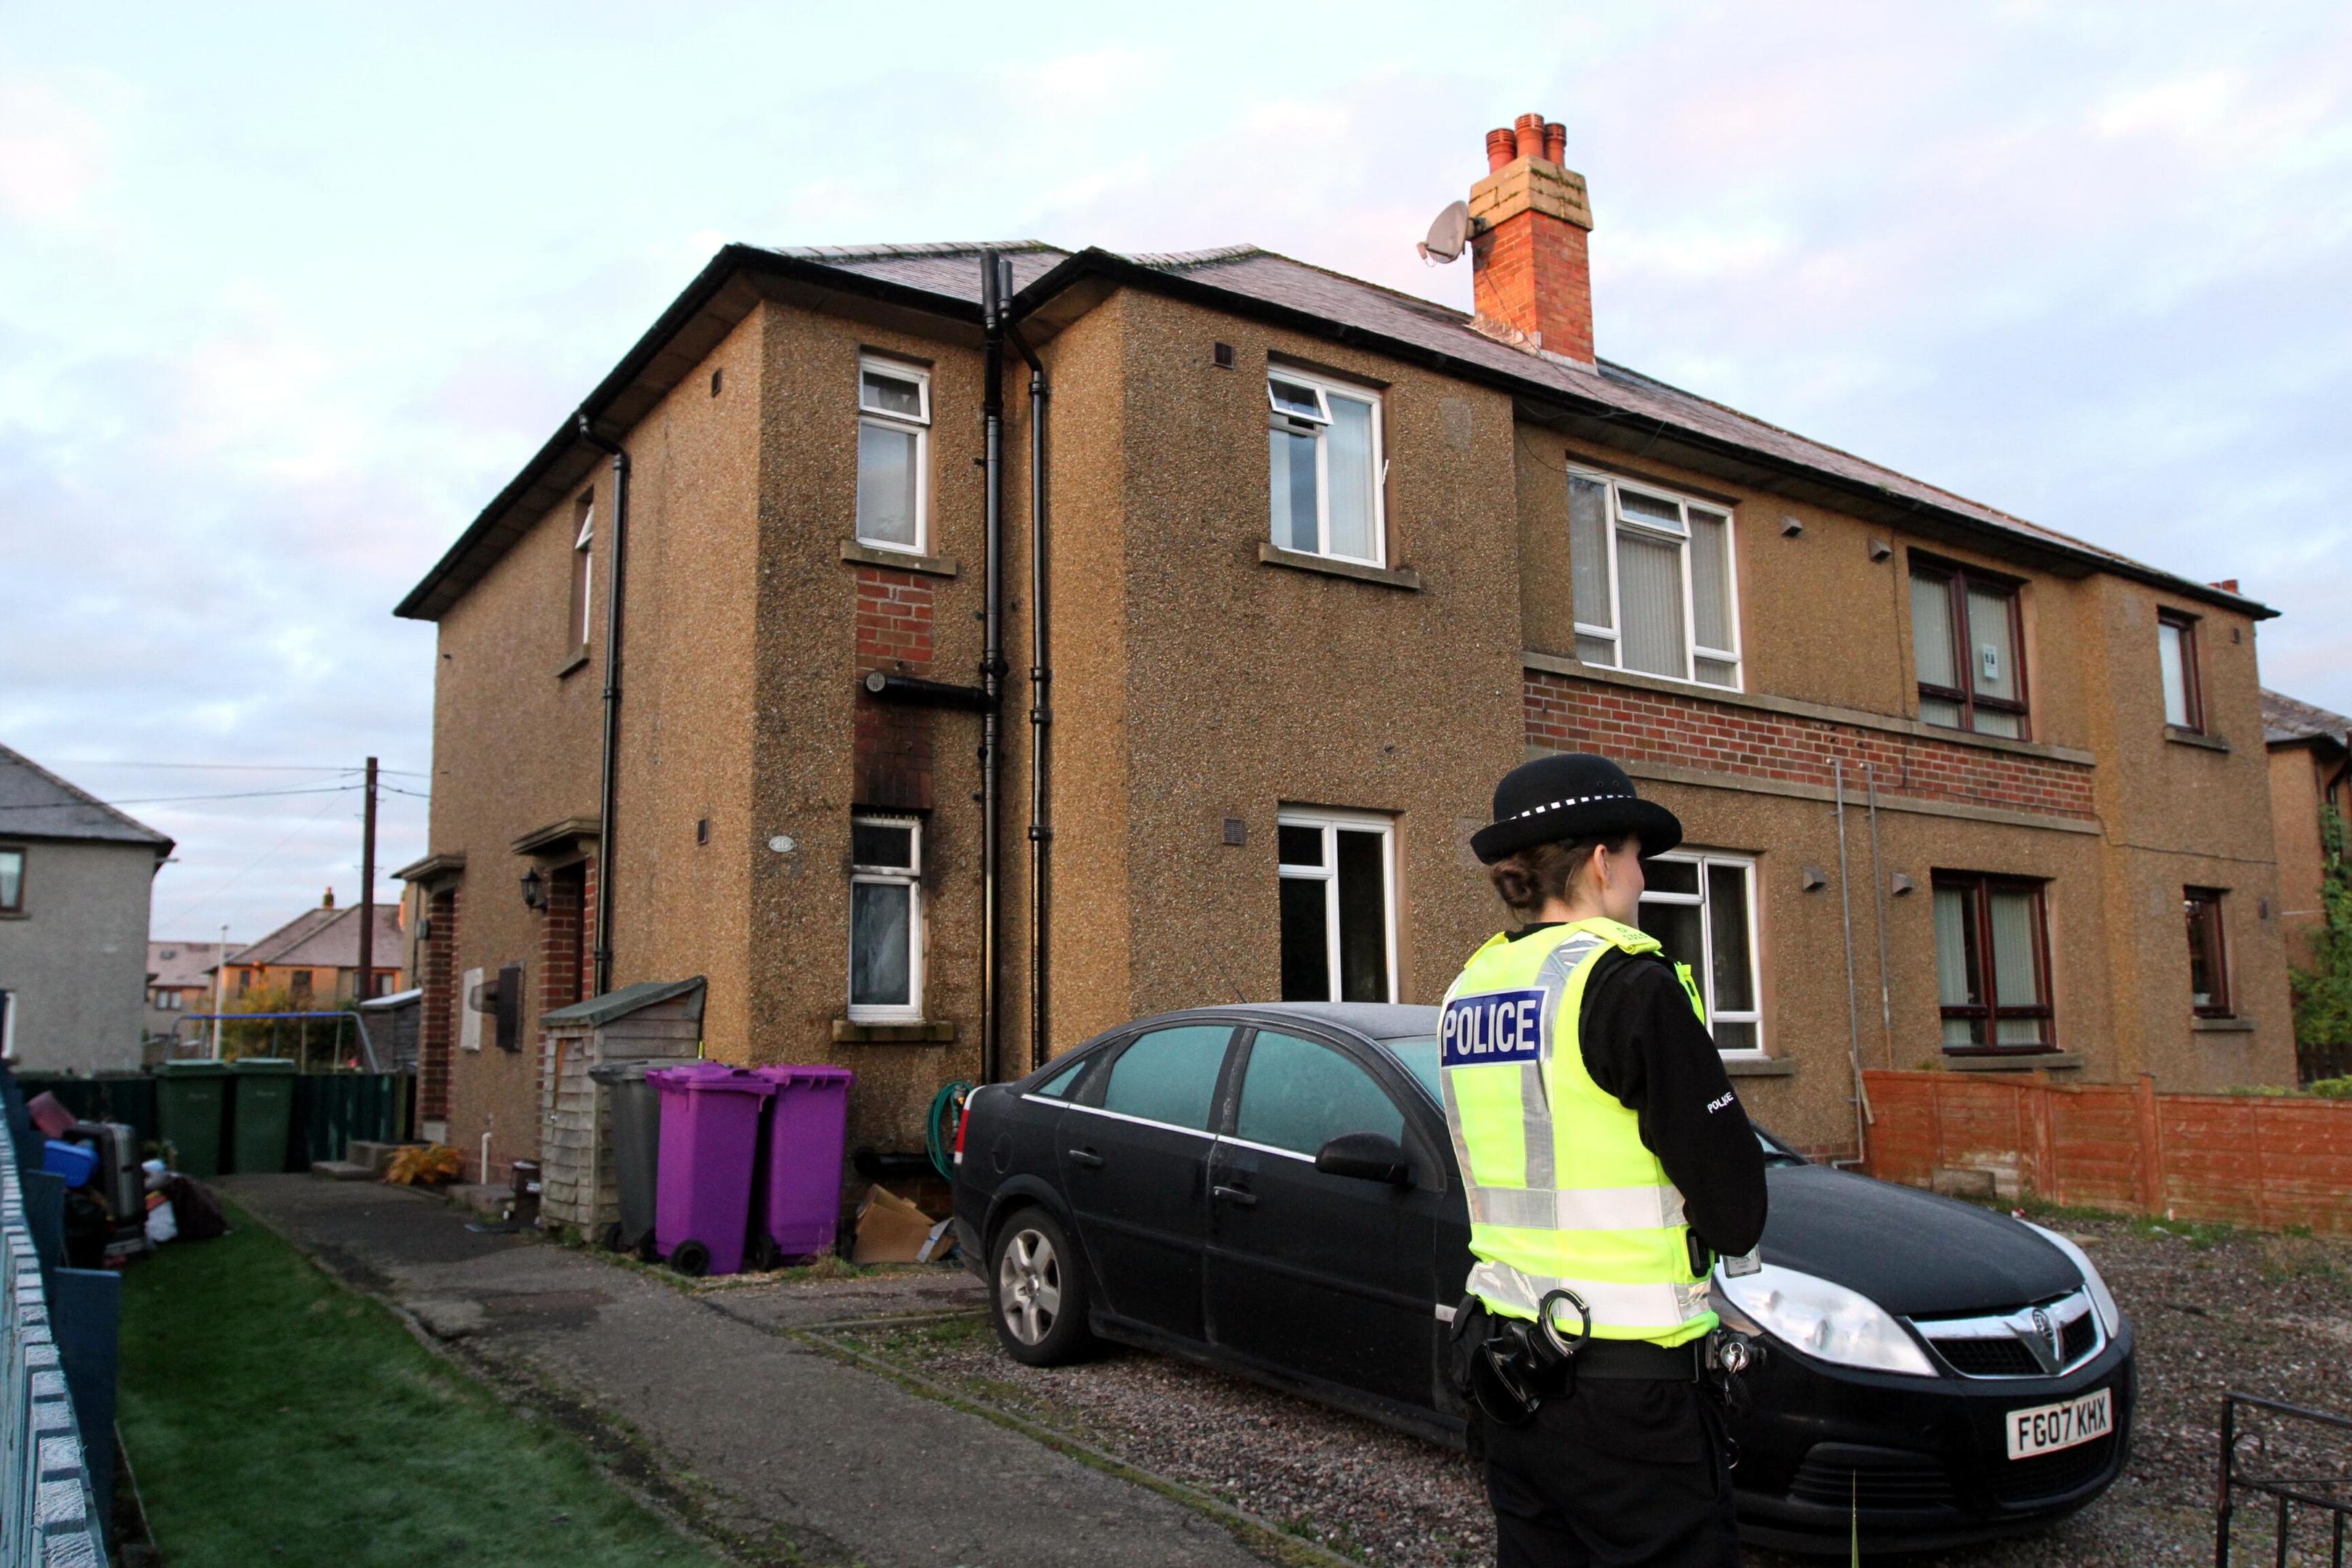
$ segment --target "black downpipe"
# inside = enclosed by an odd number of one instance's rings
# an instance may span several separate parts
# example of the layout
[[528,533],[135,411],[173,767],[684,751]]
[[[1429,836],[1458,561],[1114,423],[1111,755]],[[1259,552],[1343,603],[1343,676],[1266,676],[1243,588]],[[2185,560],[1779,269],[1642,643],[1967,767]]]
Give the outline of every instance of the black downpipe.
[[1001,647],[1003,350],[1004,304],[996,252],[985,249],[981,254],[984,356],[984,576],[982,738],[982,1082],[990,1083],[1003,1079],[999,962],[1000,775],[1001,678],[1004,666]]
[[622,687],[623,622],[630,462],[626,449],[596,435],[584,410],[577,415],[577,429],[583,441],[611,457],[614,491],[608,581],[600,798],[593,960],[595,994],[603,995],[611,990],[613,900],[615,878],[613,853],[617,777],[617,743]]
[[1030,369],[1030,544],[1029,605],[1031,626],[1030,721],[1032,742],[1028,837],[1030,847],[1029,950],[1031,1013],[1028,1069],[1041,1066],[1049,1055],[1048,1018],[1049,854],[1052,837],[1048,777],[1052,671],[1048,660],[1048,577],[1047,527],[1049,510],[1046,430],[1051,385],[1038,357],[1015,328],[1008,334]]

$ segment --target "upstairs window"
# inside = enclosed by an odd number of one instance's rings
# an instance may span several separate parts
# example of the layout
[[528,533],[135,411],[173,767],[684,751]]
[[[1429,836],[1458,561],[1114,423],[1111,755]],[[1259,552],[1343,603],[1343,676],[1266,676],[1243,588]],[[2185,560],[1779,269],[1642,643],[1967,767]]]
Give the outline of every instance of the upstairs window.
[[2055,1049],[2042,886],[2038,882],[1971,874],[1937,872],[1934,879],[1933,910],[1943,1041],[1947,1052],[2040,1051]]
[[1377,565],[1385,564],[1381,490],[1385,474],[1377,394],[1279,368],[1268,374],[1271,531],[1273,542],[1281,549]]
[[593,522],[593,491],[580,499],[575,507],[577,522],[572,557],[571,626],[572,644],[579,648],[587,647],[593,625],[593,584],[592,576]]
[[920,554],[925,549],[930,377],[927,372],[890,362],[865,358],[860,363],[858,402],[859,420],[856,537],[860,543]]
[[914,818],[859,816],[852,819],[849,1017],[852,1022],[916,1022],[922,1017],[922,938],[920,872],[921,824]]
[[1940,563],[1915,561],[1911,574],[1913,635],[1921,721],[1930,724],[2015,739],[2028,738],[2028,716],[2018,584]]
[[0,847],[0,914],[20,914],[24,912],[24,879],[26,852],[20,847]]
[[1738,689],[1741,684],[1730,513],[1660,489],[1574,470],[1569,474],[1573,595],[1577,656],[1584,663]]
[[2158,637],[2166,725],[2195,733],[2205,730],[2197,655],[2196,617],[2170,610],[2158,612]]
[[1754,862],[1745,857],[1679,852],[1643,860],[1645,888],[1641,897],[1638,920],[1642,930],[1659,940],[1668,958],[1689,966],[1705,1005],[1710,1029],[1719,1051],[1754,1056],[1761,1053],[1759,994],[1754,916]]
[[1391,1002],[1394,996],[1395,943],[1391,829],[1387,820],[1370,817],[1285,813],[1278,816],[1279,954],[1283,1001]]
[[2222,915],[2223,890],[2191,887],[2184,889],[2183,906],[2189,943],[2192,1008],[2199,1017],[2231,1017],[2232,1013]]

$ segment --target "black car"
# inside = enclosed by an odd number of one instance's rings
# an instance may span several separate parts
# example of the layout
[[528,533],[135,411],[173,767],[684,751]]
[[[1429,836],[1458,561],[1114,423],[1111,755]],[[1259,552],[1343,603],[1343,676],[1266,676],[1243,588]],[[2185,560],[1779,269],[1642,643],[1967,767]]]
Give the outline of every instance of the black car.
[[[1450,1443],[1465,1440],[1465,1413],[1445,1373],[1447,1329],[1470,1263],[1465,1205],[1440,1105],[1435,1009],[1398,1005],[1284,1004],[1193,1009],[1109,1030],[1024,1079],[974,1091],[958,1141],[955,1220],[964,1254],[990,1285],[998,1336],[1012,1356],[1039,1365],[1076,1358],[1096,1336],[1200,1360]],[[1771,1205],[1759,1274],[1715,1281],[1718,1309],[1731,1324],[1762,1332],[1769,1352],[1748,1378],[1749,1409],[1733,1421],[1743,1537],[1759,1545],[1843,1550],[1855,1506],[1864,1544],[1921,1548],[1967,1542],[2053,1520],[2084,1505],[2113,1481],[2127,1448],[2134,1398],[2131,1331],[2088,1259],[2064,1237],[1974,1206],[1811,1163],[1767,1137]]]

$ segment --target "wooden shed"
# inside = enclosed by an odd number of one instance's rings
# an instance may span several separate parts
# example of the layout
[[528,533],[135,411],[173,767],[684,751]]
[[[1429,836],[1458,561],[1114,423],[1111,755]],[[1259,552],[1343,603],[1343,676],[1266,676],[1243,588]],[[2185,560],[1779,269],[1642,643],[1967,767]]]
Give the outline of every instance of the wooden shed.
[[541,1079],[542,1086],[541,1213],[544,1223],[575,1226],[593,1237],[619,1216],[611,1146],[611,1120],[607,1091],[589,1076],[592,1068],[610,1063],[636,1060],[692,1060],[699,1055],[706,980],[698,976],[684,981],[639,983],[542,1015]]

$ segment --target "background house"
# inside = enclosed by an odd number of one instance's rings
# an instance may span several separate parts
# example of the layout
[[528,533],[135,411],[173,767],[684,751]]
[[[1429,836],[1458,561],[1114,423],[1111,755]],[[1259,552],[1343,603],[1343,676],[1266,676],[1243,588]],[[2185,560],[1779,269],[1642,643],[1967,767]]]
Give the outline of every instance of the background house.
[[[1643,921],[1697,972],[1727,1065],[1766,1124],[1816,1151],[1854,1147],[1856,1065],[2063,1073],[2194,1088],[2282,1081],[2294,1070],[2269,818],[2262,812],[2254,604],[1943,491],[1597,358],[1586,248],[1590,200],[1553,127],[1532,116],[1494,136],[1471,202],[1475,318],[1245,246],[1170,257],[1000,246],[1004,316],[992,323],[978,247],[726,248],[399,605],[438,625],[432,853],[401,873],[422,890],[423,1115],[463,1150],[491,1131],[510,1158],[535,1138],[538,1065],[528,1026],[491,1050],[477,998],[517,985],[528,1019],[597,988],[705,974],[710,1056],[853,1066],[852,1145],[919,1149],[929,1096],[947,1079],[1014,1075],[1104,1028],[1163,1009],[1239,997],[1431,1001],[1503,914],[1466,847],[1496,776],[1534,752],[1605,751],[1684,817],[1690,843],[1654,868]],[[986,861],[987,474],[979,465],[995,327],[1003,394],[999,864]],[[625,615],[613,613],[612,561],[626,493]]]
[[173,847],[171,840],[5,746],[0,746],[0,1053],[25,1069],[89,1071],[138,1068],[142,1064],[150,895],[153,875]]
[[178,1035],[180,1020],[187,1015],[211,1013],[215,997],[215,970],[224,953],[236,951],[217,942],[151,940],[148,944],[147,1001],[144,1026],[150,1042],[168,1042]]
[[227,1005],[234,1010],[239,998],[255,992],[283,992],[292,1006],[327,1010],[402,990],[406,943],[398,903],[374,905],[374,933],[371,962],[372,982],[363,989],[359,983],[359,906],[336,907],[331,888],[319,907],[306,911],[233,955],[227,962]]
[[[2321,895],[2323,875],[2329,859],[2323,826],[2323,814],[2332,807],[2339,822],[2352,822],[2352,719],[2266,689],[2262,694],[2273,820],[2278,857],[2283,927],[2290,963],[2303,966],[2312,963],[2312,938],[2324,921]],[[2304,1047],[2300,1069],[2306,1079],[2352,1072],[2352,1040],[2334,1046]]]

